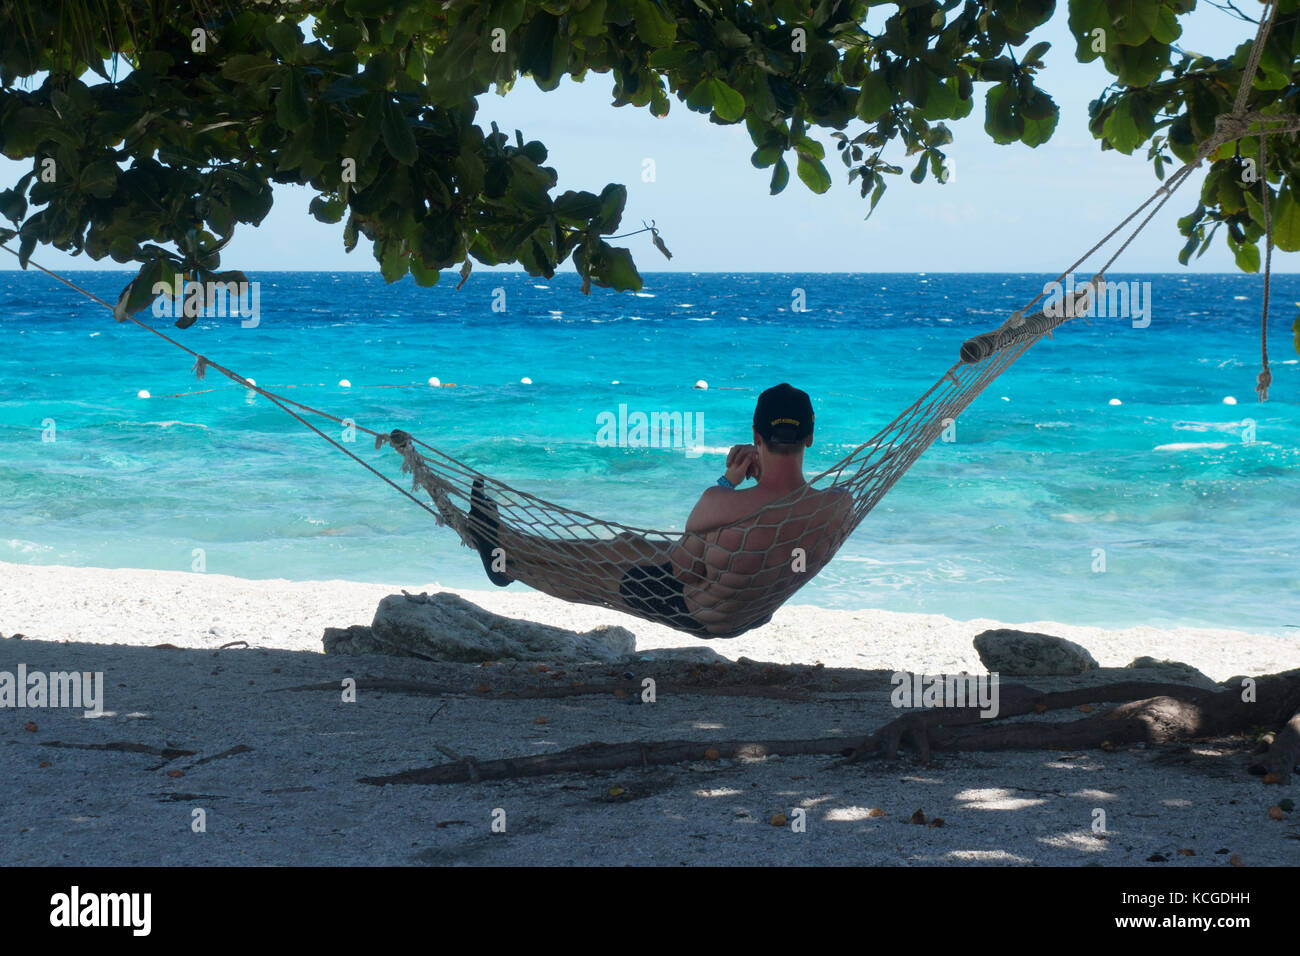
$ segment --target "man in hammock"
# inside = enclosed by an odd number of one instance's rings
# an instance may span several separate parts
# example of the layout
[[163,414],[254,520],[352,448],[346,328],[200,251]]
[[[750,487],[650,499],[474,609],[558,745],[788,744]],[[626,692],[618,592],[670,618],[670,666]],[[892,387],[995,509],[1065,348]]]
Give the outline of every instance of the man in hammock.
[[[612,538],[560,539],[528,532],[529,512],[507,504],[503,509],[485,494],[482,478],[474,480],[469,517],[470,532],[491,581],[502,587],[516,580],[564,600],[612,607],[703,637],[731,637],[767,622],[775,608],[821,569],[849,529],[852,496],[842,489],[814,490],[803,477],[803,454],[813,441],[813,411],[808,394],[783,383],[761,393],[753,418],[753,443],[731,447],[723,476],[698,498],[681,537],[623,532]],[[737,487],[752,477],[757,483],[741,491]]]

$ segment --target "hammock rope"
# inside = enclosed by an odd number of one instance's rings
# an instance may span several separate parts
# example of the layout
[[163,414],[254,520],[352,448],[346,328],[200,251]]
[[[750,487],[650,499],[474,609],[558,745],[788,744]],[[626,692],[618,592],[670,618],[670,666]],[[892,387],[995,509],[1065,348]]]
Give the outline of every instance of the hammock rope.
[[[1052,286],[1046,287],[996,329],[963,342],[958,361],[916,401],[866,441],[797,490],[728,525],[703,532],[680,533],[637,528],[557,505],[498,481],[404,431],[379,432],[268,390],[129,314],[125,318],[192,356],[197,379],[211,369],[264,397],[454,530],[464,544],[477,550],[495,581],[517,580],[563,600],[608,607],[703,637],[733,637],[761,624],[828,563],[849,535],[910,467],[980,393],[1037,342],[1070,319],[1086,314],[1104,292],[1105,274],[1201,163],[1226,143],[1258,134],[1266,244],[1262,325],[1267,329],[1272,240],[1264,143],[1268,134],[1300,130],[1300,115],[1247,112],[1245,106],[1276,8],[1271,1],[1257,31],[1231,114],[1216,117],[1214,133],[1180,169],[1055,279],[1057,288],[1136,219],[1147,212],[1087,283],[1052,306],[1027,315]],[[304,417],[311,414],[372,436],[376,450],[387,444],[402,458],[402,472],[412,477],[409,491]],[[33,261],[29,264],[113,312],[111,304]],[[1271,380],[1265,337],[1262,368],[1256,390],[1264,401]],[[422,488],[432,505],[413,493]]]

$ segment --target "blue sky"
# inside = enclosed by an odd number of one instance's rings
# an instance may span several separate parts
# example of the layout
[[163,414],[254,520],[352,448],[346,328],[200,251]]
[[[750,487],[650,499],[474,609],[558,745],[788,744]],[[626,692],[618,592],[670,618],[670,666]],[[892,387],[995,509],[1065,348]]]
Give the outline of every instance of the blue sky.
[[[1111,79],[1100,62],[1077,64],[1062,4],[1055,19],[1030,39],[1052,42],[1039,82],[1058,102],[1063,113],[1053,140],[1038,148],[994,145],[983,132],[983,84],[977,84],[977,107],[967,119],[952,125],[956,141],[948,150],[957,171],[951,183],[914,185],[904,176],[896,177],[871,220],[864,221],[867,208],[825,137],[834,183],[828,194],[814,196],[794,177],[782,196],[768,196],[769,170],[754,170],[749,161],[752,148],[743,125],[717,126],[675,101],[668,117],[656,119],[643,109],[610,107],[611,79],[597,74],[544,95],[527,79],[504,97],[492,93],[480,98],[479,119],[545,142],[561,179],[557,188],[599,190],[609,181],[629,186],[625,231],[653,218],[675,258],[666,262],[642,235],[626,241],[644,271],[1060,272],[1159,185],[1143,151],[1128,157],[1102,150],[1086,129],[1087,105]],[[350,256],[342,250],[342,225],[323,225],[308,215],[309,189],[279,186],[273,211],[259,229],[241,228],[223,255],[224,267],[246,270],[376,270],[365,239]],[[1194,176],[1118,263],[1122,272],[1177,272],[1181,241],[1174,221],[1194,207],[1202,173]],[[1183,19],[1182,48],[1221,57],[1254,34],[1254,26],[1203,3]],[[117,267],[41,248],[34,258],[55,270]],[[1236,271],[1227,249],[1220,241],[1189,269],[1203,272]],[[11,183],[28,167],[0,158],[0,182]],[[1276,271],[1296,271],[1292,256],[1274,254]],[[642,181],[646,159],[654,160],[654,182]],[[885,154],[904,166],[900,150]],[[7,255],[0,268],[17,267]]]

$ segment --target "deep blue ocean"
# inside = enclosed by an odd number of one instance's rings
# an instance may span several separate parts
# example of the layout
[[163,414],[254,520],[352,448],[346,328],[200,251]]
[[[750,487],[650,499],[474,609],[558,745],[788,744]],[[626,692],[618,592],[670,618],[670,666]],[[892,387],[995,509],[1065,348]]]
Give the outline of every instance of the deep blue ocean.
[[[542,498],[635,526],[680,529],[697,495],[714,481],[730,444],[747,441],[754,399],[766,386],[787,380],[813,395],[818,420],[808,475],[833,463],[900,413],[952,364],[965,337],[990,329],[1044,288],[1038,275],[649,274],[641,294],[582,293],[571,272],[548,283],[519,274],[479,272],[458,292],[451,276],[431,290],[362,273],[249,273],[261,285],[257,325],[246,329],[239,318],[204,318],[187,331],[171,330],[171,318],[140,314],[222,364],[288,396],[382,431],[396,427]],[[1238,275],[1116,275],[1111,281],[1149,283],[1149,326],[1123,316],[1073,321],[1025,355],[959,418],[953,442],[936,443],[867,518],[837,558],[795,601],[828,606],[1103,625],[1218,625],[1300,637],[1300,370],[1289,331],[1300,295],[1300,276],[1275,278],[1271,346],[1274,380],[1270,402],[1256,402],[1260,277]],[[208,572],[256,578],[331,579],[488,588],[477,558],[423,511],[277,409],[215,374],[196,382],[188,356],[41,275],[0,271],[0,561],[190,571],[201,548]],[[598,442],[598,416],[616,415],[678,411],[702,423],[701,449],[616,447]],[[391,450],[374,451],[363,434],[351,448],[400,482],[400,461]],[[73,273],[84,286],[113,302],[127,275]]]

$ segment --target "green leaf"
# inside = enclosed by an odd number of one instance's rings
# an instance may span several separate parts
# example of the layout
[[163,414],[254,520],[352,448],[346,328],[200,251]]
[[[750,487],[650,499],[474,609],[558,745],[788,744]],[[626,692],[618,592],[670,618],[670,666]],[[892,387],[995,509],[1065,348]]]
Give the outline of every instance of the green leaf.
[[712,86],[709,78],[705,78],[695,85],[687,95],[686,102],[688,108],[701,112],[710,110],[713,105],[713,95]]
[[632,0],[637,37],[650,47],[661,48],[670,46],[676,38],[677,26],[675,19],[657,0]]
[[780,158],[776,163],[774,167],[770,182],[770,195],[776,195],[783,191],[789,182],[789,168],[784,158]]
[[1054,132],[1059,120],[1059,110],[1047,95],[1042,93],[1042,98],[1047,101],[1048,106],[1046,110],[1040,113],[1036,107],[1036,116],[1032,118],[1028,115],[1029,110],[1025,110],[1024,129],[1022,137],[1022,142],[1031,147],[1036,147],[1048,141]]
[[554,201],[554,211],[557,217],[571,225],[584,225],[589,221],[600,215],[602,208],[600,199],[592,193],[585,191],[567,191]]
[[1021,59],[1022,66],[1027,66],[1037,64],[1051,47],[1049,42],[1044,41],[1036,44],[1027,51]]
[[594,275],[593,279],[597,284],[613,288],[618,291],[639,291],[643,284],[629,251],[622,248],[614,248],[605,246],[601,260],[602,265],[598,275]]
[[1243,197],[1241,184],[1231,175],[1225,174],[1219,178],[1217,194],[1218,204],[1221,212],[1228,215],[1236,215],[1246,209]]
[[344,244],[345,252],[350,253],[355,247],[358,241],[358,228],[354,216],[349,215],[344,230]]
[[800,155],[797,165],[798,176],[814,193],[821,194],[829,190],[831,183],[830,175],[822,162]]
[[870,205],[867,217],[868,220],[886,190],[887,186],[886,180],[882,175],[877,178],[877,183],[871,194]]
[[627,190],[625,186],[618,184],[608,184],[602,191],[599,198],[600,206],[599,212],[593,219],[593,225],[599,233],[606,234],[614,232],[619,226],[627,198]]
[[0,215],[16,223],[21,221],[26,214],[27,206],[27,201],[21,190],[14,188],[0,192]]
[[607,0],[589,0],[582,10],[569,9],[569,21],[576,29],[577,34],[583,36],[597,36],[605,32],[606,28],[605,24],[607,7]]
[[1116,37],[1120,43],[1133,46],[1143,43],[1151,37],[1159,22],[1159,10],[1164,4],[1158,0],[1107,0],[1106,5],[1109,11]]
[[709,80],[709,88],[713,109],[719,118],[728,122],[737,122],[743,117],[745,109],[745,100],[739,92],[721,80],[714,77]]
[[412,255],[409,259],[409,265],[410,271],[417,284],[422,287],[431,287],[437,284],[441,275],[437,267],[426,267],[418,256]]
[[1158,6],[1156,22],[1152,28],[1152,37],[1157,41],[1163,44],[1171,44],[1181,36],[1181,28],[1177,22],[1174,10],[1162,3]]
[[389,97],[383,96],[381,131],[383,140],[390,154],[401,163],[405,165],[412,165],[418,157],[418,150],[413,133],[397,103]]
[[1249,273],[1256,273],[1260,270],[1261,258],[1260,250],[1257,245],[1249,242],[1238,244],[1230,241],[1229,244],[1233,252],[1237,266],[1241,271]]
[[1169,64],[1170,47],[1155,40],[1149,40],[1138,46],[1117,46],[1113,52],[1113,70],[1122,84],[1132,88],[1146,87],[1157,80],[1163,71]]
[[325,223],[337,223],[342,217],[345,207],[343,201],[335,197],[328,198],[317,196],[312,199],[309,206],[309,212],[319,221]]
[[1273,240],[1278,249],[1288,252],[1300,251],[1300,204],[1296,201],[1292,188],[1288,185],[1280,190],[1275,208],[1270,209],[1272,224]]
[[382,276],[387,283],[395,282],[404,276],[409,269],[411,257],[403,250],[403,241],[396,239],[388,239],[375,243],[375,253],[380,262]]
[[251,84],[260,82],[268,77],[280,67],[274,61],[264,55],[238,54],[229,58],[222,67],[221,73],[224,78],[240,83]]
[[1259,226],[1263,228],[1265,224],[1265,217],[1261,200],[1254,195],[1253,191],[1249,190],[1243,190],[1242,195],[1245,201],[1246,206],[1253,221]]
[[280,20],[272,23],[268,26],[265,32],[266,39],[280,58],[286,62],[296,62],[302,43],[301,32],[296,24],[288,20]]
[[113,195],[116,189],[117,179],[120,172],[119,167],[113,162],[105,160],[90,163],[80,172],[79,179],[82,190],[100,199],[105,199]]
[[1130,96],[1128,99],[1120,102],[1112,111],[1103,126],[1103,135],[1115,149],[1125,154],[1129,154],[1141,144],[1145,138],[1139,128],[1133,108],[1134,100]]
[[162,281],[165,259],[155,258],[145,263],[135,277],[127,284],[114,307],[114,315],[118,321],[124,321],[129,317],[149,306],[159,296],[153,290],[155,284]]
[[923,151],[918,162],[909,177],[913,183],[921,183],[925,177],[929,158],[926,151]]
[[310,121],[310,109],[305,90],[294,68],[286,68],[283,73],[281,89],[276,98],[276,122],[286,130],[296,131]]
[[938,120],[952,118],[957,110],[959,101],[957,83],[951,78],[946,80],[933,71],[929,71],[929,87],[927,91],[925,107],[921,111],[921,115],[928,120]]
[[894,101],[894,93],[886,82],[883,71],[873,71],[864,78],[856,104],[856,116],[865,122],[874,122],[890,109]]
[[1013,112],[1014,99],[1011,90],[1003,84],[998,84],[988,90],[986,97],[986,113],[985,130],[995,143],[1008,144],[1017,141],[1024,132],[1024,120]]

